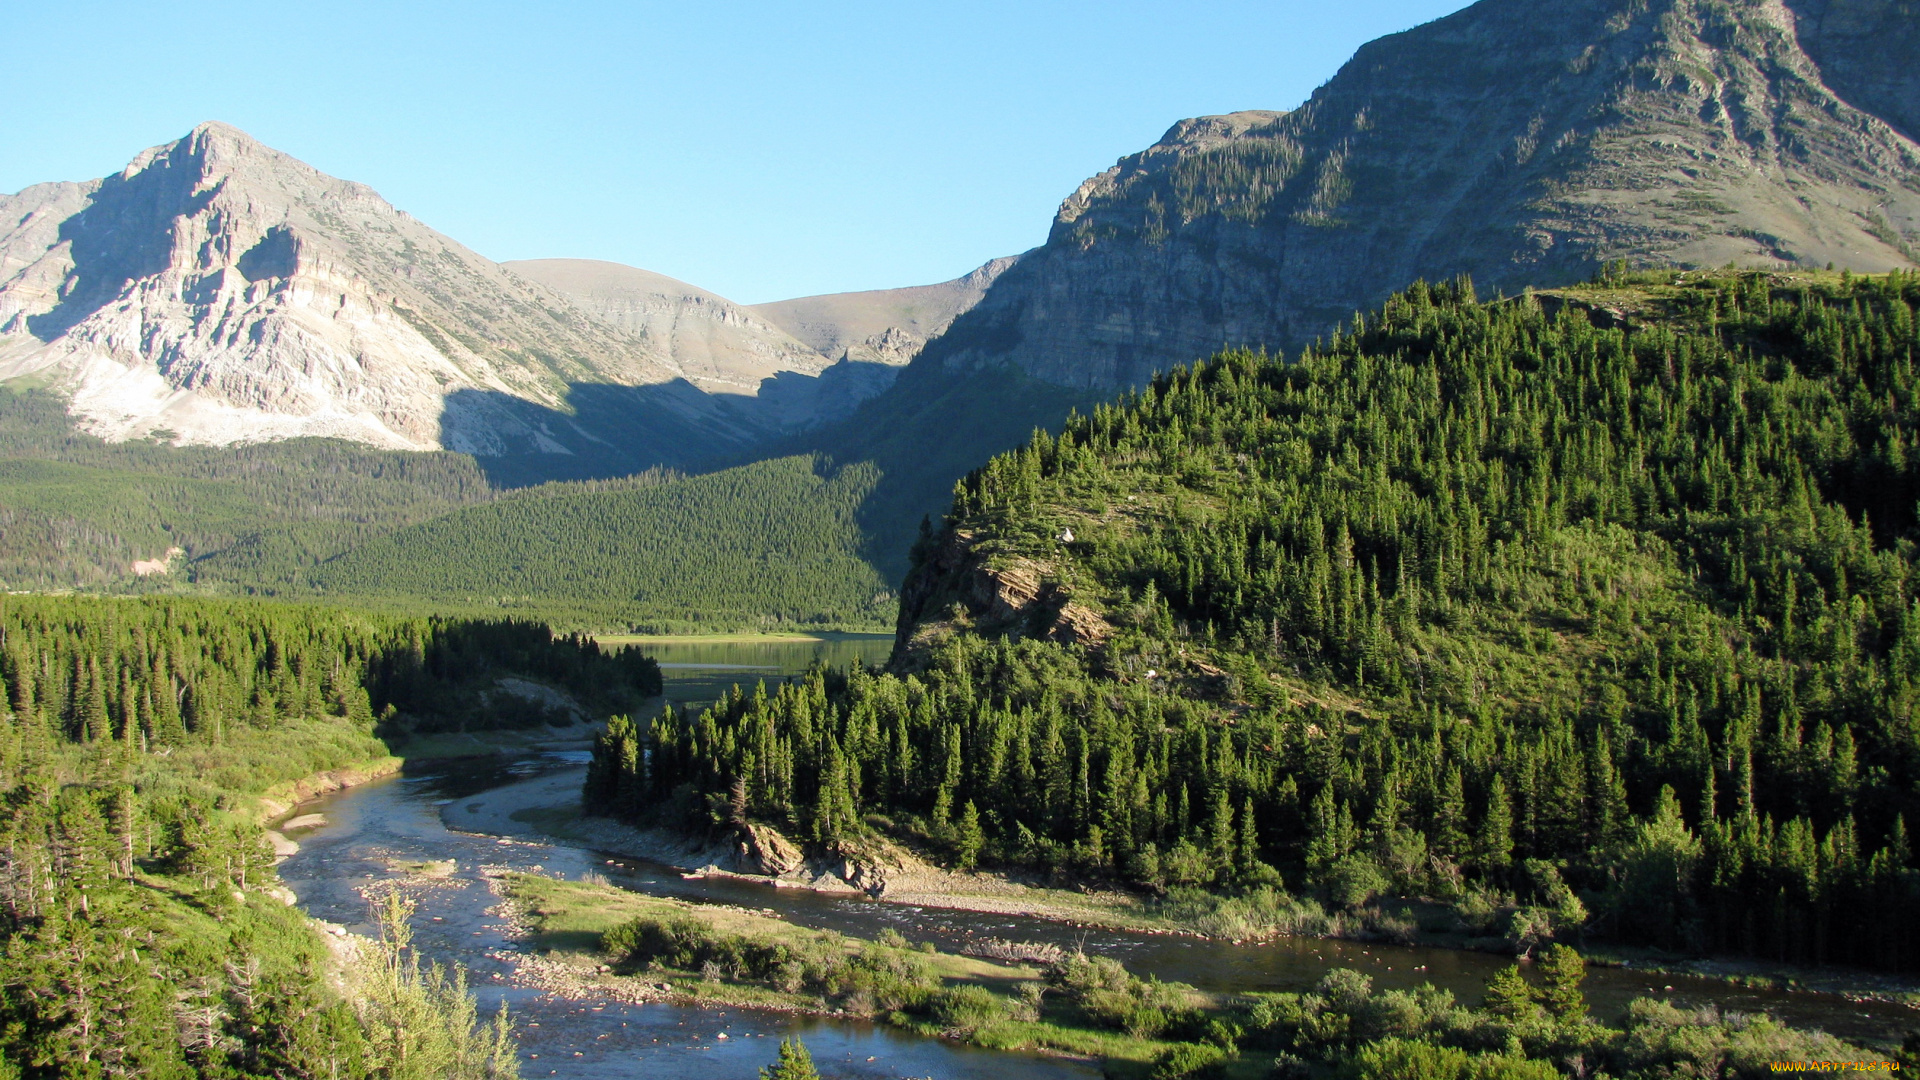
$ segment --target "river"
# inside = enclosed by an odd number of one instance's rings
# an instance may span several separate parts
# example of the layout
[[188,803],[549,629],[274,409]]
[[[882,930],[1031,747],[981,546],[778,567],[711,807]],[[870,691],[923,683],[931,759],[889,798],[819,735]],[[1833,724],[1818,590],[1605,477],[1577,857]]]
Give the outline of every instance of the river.
[[[568,748],[513,761],[440,761],[327,797],[298,811],[325,814],[327,824],[297,835],[302,850],[281,866],[281,875],[311,915],[370,933],[363,887],[397,879],[388,862],[455,861],[446,879],[409,878],[418,944],[427,955],[466,966],[485,1013],[507,1000],[521,1038],[523,1075],[661,1080],[747,1080],[773,1059],[778,1037],[801,1032],[825,1075],[850,1078],[939,1077],[1014,1080],[1094,1080],[1096,1068],[1055,1058],[987,1052],[863,1023],[830,1022],[751,1012],[566,999],[508,985],[514,945],[497,915],[482,870],[504,868],[578,878],[592,871],[635,891],[774,909],[797,923],[867,935],[889,926],[911,938],[953,947],[986,937],[1050,942],[1117,957],[1135,970],[1213,990],[1298,990],[1313,985],[1329,967],[1350,966],[1372,975],[1377,986],[1411,986],[1430,981],[1473,1003],[1488,975],[1508,961],[1490,954],[1303,939],[1248,946],[1168,936],[1085,929],[1035,919],[917,907],[716,879],[686,880],[671,868],[544,843],[502,840],[452,831],[442,823],[442,808],[486,790],[533,777],[583,772],[587,752]],[[1847,1038],[1894,1042],[1920,1018],[1912,1009],[1882,1003],[1856,1004],[1832,995],[1751,990],[1712,981],[1595,967],[1589,971],[1587,994],[1598,1015],[1611,1018],[1633,996],[1665,997],[1678,1004],[1767,1011],[1792,1024],[1820,1027]],[[682,705],[710,700],[735,682],[792,677],[819,657],[834,663],[885,658],[887,640],[854,638],[827,642],[701,643],[647,648],[662,660],[668,699]]]

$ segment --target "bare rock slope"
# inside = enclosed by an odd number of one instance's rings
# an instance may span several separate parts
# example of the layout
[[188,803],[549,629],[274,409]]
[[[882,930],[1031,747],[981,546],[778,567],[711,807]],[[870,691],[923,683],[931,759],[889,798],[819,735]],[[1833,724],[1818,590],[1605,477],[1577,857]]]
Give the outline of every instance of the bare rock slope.
[[1181,121],[1157,144],[1089,180],[1060,207],[1047,244],[1022,258],[922,358],[954,370],[1010,364],[1057,385],[1098,389],[1130,385],[1228,344],[1292,346],[1311,340],[1414,279],[1471,273],[1485,289],[1567,283],[1608,261],[1776,267],[1833,263],[1867,272],[1915,264],[1920,237],[1920,2],[1909,0],[1485,0],[1451,16],[1368,44],[1298,110],[1240,113]]
[[1018,257],[997,259],[956,280],[928,286],[820,295],[747,307],[668,276],[619,263],[574,259],[508,261],[503,266],[564,296],[600,321],[660,344],[693,384],[717,396],[757,426],[780,431],[804,430],[844,417],[863,401],[884,391],[927,342],[978,301],[992,281]]
[[994,259],[961,277],[933,285],[810,296],[756,305],[750,311],[785,330],[825,356],[852,361],[899,365],[909,362],[927,341],[945,331],[954,320],[978,303],[1001,274],[1018,262],[1020,255]]
[[859,402],[880,392],[891,382],[891,371],[876,380],[866,365],[831,359],[761,315],[714,293],[658,273],[618,263],[575,259],[543,259],[508,262],[506,267],[569,298],[575,306],[610,325],[660,344],[695,386],[712,395],[748,427],[773,432],[797,432],[843,416]]
[[787,371],[816,376],[833,362],[776,325],[718,295],[658,273],[618,263],[579,259],[543,259],[506,262],[504,267],[569,298],[577,306],[606,323],[660,345],[694,384],[711,393],[755,395],[764,381]]
[[180,443],[231,444],[318,434],[404,450],[442,448],[482,454],[568,455],[609,445],[577,406],[581,388],[646,393],[613,409],[599,393],[602,413],[639,410],[663,443],[741,446],[758,435],[693,387],[667,347],[643,326],[626,331],[593,318],[547,288],[505,270],[397,210],[364,185],[335,179],[228,126],[209,122],[178,141],[140,153],[120,174],[84,183],[45,184],[0,199],[0,380],[27,380],[64,391],[82,428],[110,439],[157,437]]

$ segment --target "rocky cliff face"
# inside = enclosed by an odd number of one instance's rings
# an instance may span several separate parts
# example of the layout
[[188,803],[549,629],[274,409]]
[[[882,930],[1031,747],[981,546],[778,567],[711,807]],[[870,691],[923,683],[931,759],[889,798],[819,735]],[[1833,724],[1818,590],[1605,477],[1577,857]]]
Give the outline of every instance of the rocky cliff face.
[[1156,145],[1088,181],[1061,206],[1048,242],[1010,269],[924,353],[925,361],[960,370],[1010,363],[1059,386],[1107,388],[1140,383],[1154,372],[1231,344],[1290,346],[1310,340],[1414,279],[1471,273],[1485,290],[1567,282],[1613,259],[1693,265],[1840,265],[1868,271],[1915,264],[1920,232],[1920,4],[1905,0],[1485,0],[1453,16],[1368,44],[1300,109],[1183,120]]
[[594,319],[548,289],[508,272],[398,211],[362,185],[332,178],[225,125],[206,123],[179,141],[145,151],[117,175],[86,183],[41,185],[0,200],[0,379],[29,379],[70,393],[72,411],[85,430],[113,439],[155,436],[179,443],[230,444],[308,435],[335,436],[392,448],[568,455],[605,443],[575,408],[578,388],[646,388],[644,409],[679,441],[737,445],[755,436],[686,381],[669,348],[642,326],[627,332]]

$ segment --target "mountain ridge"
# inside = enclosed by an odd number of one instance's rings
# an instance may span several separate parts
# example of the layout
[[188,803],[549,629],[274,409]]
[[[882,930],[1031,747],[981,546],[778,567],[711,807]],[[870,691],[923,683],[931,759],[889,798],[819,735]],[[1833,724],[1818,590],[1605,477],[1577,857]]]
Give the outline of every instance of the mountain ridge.
[[[497,409],[444,407],[449,388],[465,388],[561,409],[573,380],[662,385],[683,377],[676,365],[651,344],[577,318],[560,297],[509,274],[388,204],[367,186],[329,176],[224,124],[209,122],[182,139],[142,151],[118,174],[84,184],[39,185],[0,203],[15,223],[0,244],[12,273],[0,288],[0,377],[38,376],[70,391],[76,418],[90,431],[117,439],[170,431],[171,441],[221,443],[310,435],[344,437],[389,448],[503,452],[503,434],[549,450],[552,438]],[[675,402],[686,421],[706,420],[695,398]]]
[[[1573,0],[1547,19],[1521,0],[1485,0],[1439,20],[1368,43],[1298,110],[1245,112],[1180,121],[1155,145],[1092,177],[1062,204],[1047,242],[1010,271],[924,355],[960,369],[1010,363],[1047,382],[1104,389],[1141,384],[1156,371],[1229,345],[1292,347],[1313,339],[1413,279],[1443,280],[1464,272],[1507,291],[1578,281],[1612,259],[1702,267],[1734,263],[1776,268],[1832,263],[1865,272],[1913,265],[1920,238],[1920,149],[1907,134],[1920,113],[1920,36],[1911,31],[1911,2],[1750,0]],[[1809,48],[1828,57],[1856,104],[1826,84]],[[1867,39],[1878,43],[1872,55],[1846,49]]]

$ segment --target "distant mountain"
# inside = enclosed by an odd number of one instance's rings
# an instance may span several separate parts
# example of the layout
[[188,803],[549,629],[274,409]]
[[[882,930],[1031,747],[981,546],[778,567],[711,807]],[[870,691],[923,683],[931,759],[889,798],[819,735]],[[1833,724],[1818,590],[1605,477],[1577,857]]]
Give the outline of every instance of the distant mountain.
[[551,290],[504,270],[397,210],[364,185],[334,179],[225,125],[208,123],[181,140],[140,153],[121,173],[93,182],[43,184],[0,199],[0,378],[61,389],[84,430],[112,439],[155,437],[175,443],[223,445],[313,435],[341,437],[385,448],[458,450],[488,457],[548,458],[556,475],[636,470],[655,463],[682,464],[745,445],[763,435],[698,390],[663,341],[591,318]]
[[749,310],[787,331],[822,354],[833,358],[898,365],[909,362],[926,341],[944,332],[953,320],[977,304],[1000,275],[1019,261],[1019,255],[994,259],[960,278],[934,285],[811,296],[757,305]]
[[845,416],[856,404],[884,390],[930,335],[939,332],[983,294],[986,267],[952,283],[883,292],[836,294],[748,307],[676,279],[623,264],[591,260],[547,259],[508,262],[505,267],[558,293],[603,322],[661,345],[695,385],[715,396],[757,425],[779,431],[803,430]]
[[723,297],[664,275],[619,263],[579,259],[513,260],[502,265],[516,274],[552,289],[600,320],[663,347],[691,382],[710,393],[756,395],[763,381],[785,371],[816,375],[833,362],[774,324]]
[[1181,121],[1157,144],[1087,181],[1060,208],[1047,243],[1010,268],[924,355],[950,368],[1012,366],[1060,385],[1106,388],[1141,384],[1153,373],[1227,345],[1292,346],[1315,338],[1414,279],[1472,274],[1486,291],[1582,280],[1605,262],[1789,268],[1833,264],[1869,271],[1914,265],[1920,241],[1920,5],[1908,0],[1526,0],[1485,0],[1449,17],[1370,43],[1295,111],[1247,112]]

